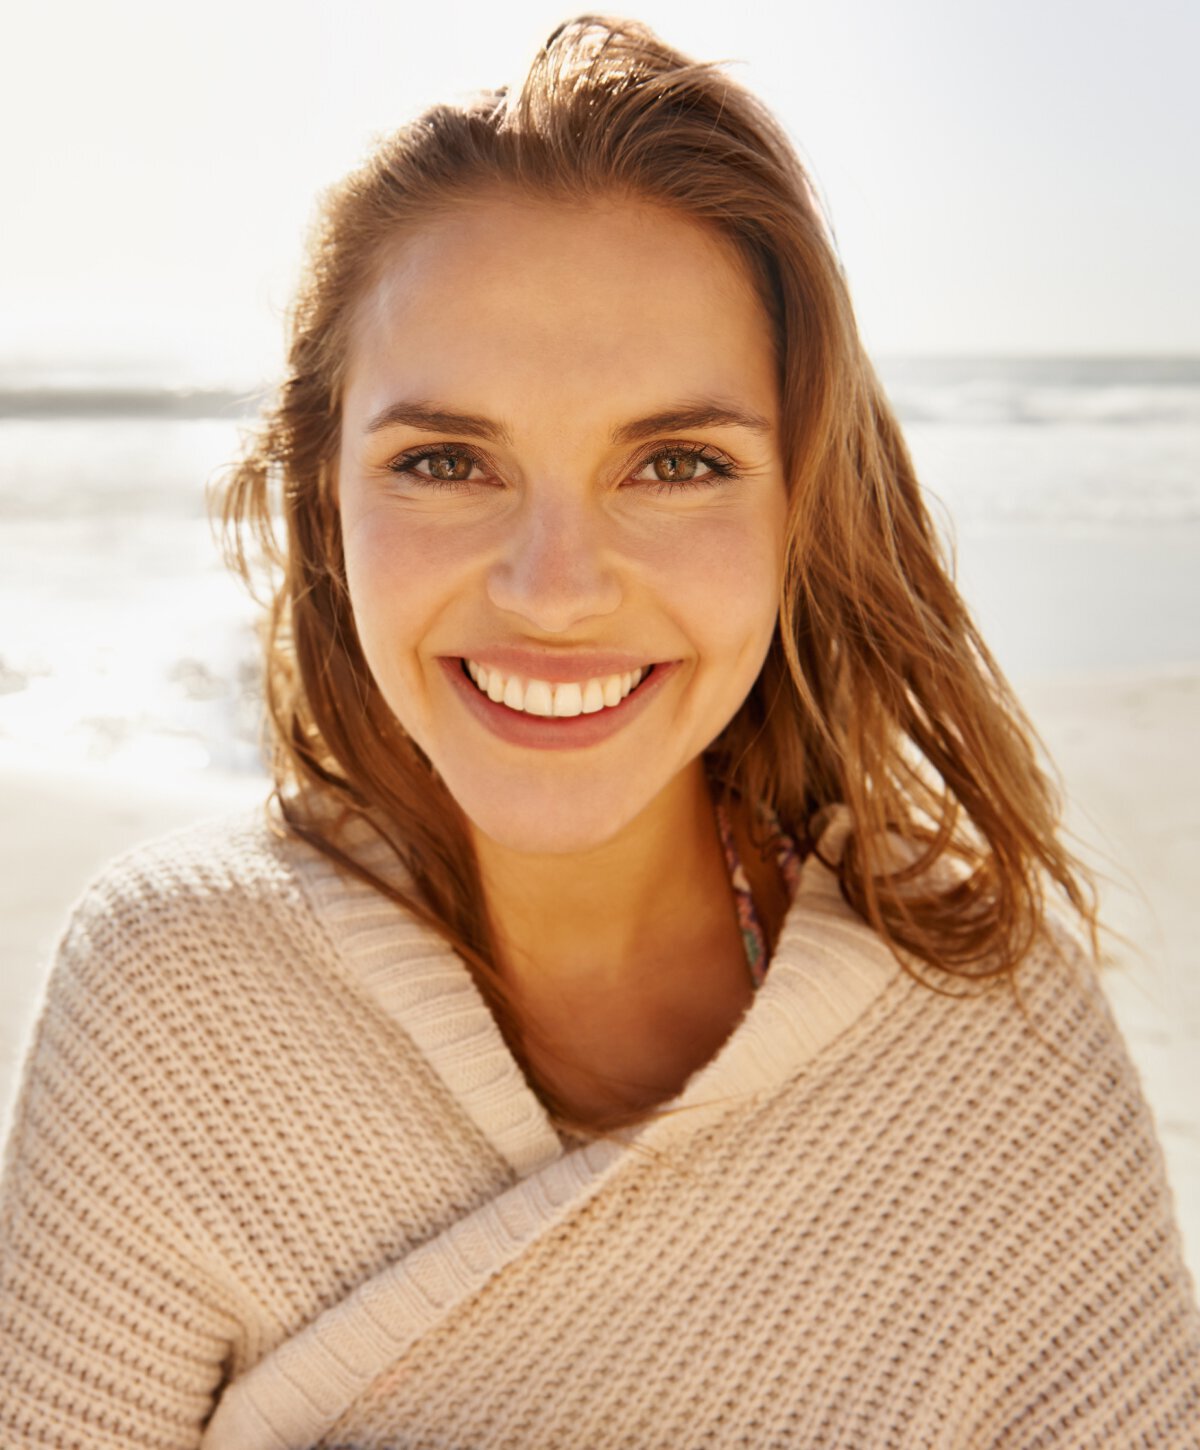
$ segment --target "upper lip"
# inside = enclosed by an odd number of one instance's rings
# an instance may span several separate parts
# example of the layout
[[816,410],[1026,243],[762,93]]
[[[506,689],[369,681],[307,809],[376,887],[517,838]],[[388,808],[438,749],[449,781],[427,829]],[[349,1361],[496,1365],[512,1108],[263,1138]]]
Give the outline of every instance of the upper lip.
[[527,680],[541,680],[550,684],[578,682],[631,672],[659,662],[645,656],[613,651],[558,653],[511,646],[494,646],[465,652],[462,657],[489,668],[495,668],[508,675],[515,675]]

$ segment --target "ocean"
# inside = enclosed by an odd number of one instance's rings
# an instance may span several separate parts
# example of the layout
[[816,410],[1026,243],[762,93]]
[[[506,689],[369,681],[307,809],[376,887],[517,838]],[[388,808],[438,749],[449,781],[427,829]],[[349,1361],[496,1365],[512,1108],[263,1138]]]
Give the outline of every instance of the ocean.
[[[259,770],[256,609],[224,570],[206,516],[205,487],[237,452],[239,432],[251,419],[245,400],[231,393],[189,394],[95,386],[6,387],[0,382],[0,750],[47,763],[124,767],[153,774]],[[890,359],[879,364],[940,528],[954,550],[959,585],[1001,666],[1017,685],[1073,674],[1123,674],[1184,668],[1200,663],[1200,359],[1063,359]]]

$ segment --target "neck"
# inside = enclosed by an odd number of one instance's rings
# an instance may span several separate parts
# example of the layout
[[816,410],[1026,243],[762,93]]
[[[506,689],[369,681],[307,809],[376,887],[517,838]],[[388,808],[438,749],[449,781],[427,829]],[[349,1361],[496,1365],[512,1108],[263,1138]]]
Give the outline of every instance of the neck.
[[474,840],[491,921],[505,975],[519,991],[550,973],[565,985],[579,986],[591,981],[600,990],[619,990],[625,981],[635,980],[649,952],[682,933],[689,936],[716,911],[729,914],[729,887],[702,760],[698,760],[613,838],[585,852],[568,855],[529,855],[510,851],[475,831]]

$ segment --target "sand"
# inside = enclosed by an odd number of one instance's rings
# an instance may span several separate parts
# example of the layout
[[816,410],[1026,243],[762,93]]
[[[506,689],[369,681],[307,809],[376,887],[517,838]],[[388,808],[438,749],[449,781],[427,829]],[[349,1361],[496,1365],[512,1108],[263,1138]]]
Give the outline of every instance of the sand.
[[[1116,965],[1103,978],[1156,1117],[1192,1275],[1200,1283],[1200,836],[1200,779],[1193,756],[1200,738],[1200,668],[1152,674],[1069,678],[1027,685],[1020,693],[1062,774],[1070,801],[1068,822],[1086,844],[1088,859],[1105,874],[1105,920],[1129,940],[1107,942]],[[266,786],[255,779],[207,774],[167,787],[110,775],[58,772],[0,753],[0,776],[5,807],[0,823],[0,900],[7,928],[0,984],[0,1111],[6,1118],[16,1087],[17,1072],[53,946],[71,905],[90,876],[118,850],[170,828],[263,799]]]

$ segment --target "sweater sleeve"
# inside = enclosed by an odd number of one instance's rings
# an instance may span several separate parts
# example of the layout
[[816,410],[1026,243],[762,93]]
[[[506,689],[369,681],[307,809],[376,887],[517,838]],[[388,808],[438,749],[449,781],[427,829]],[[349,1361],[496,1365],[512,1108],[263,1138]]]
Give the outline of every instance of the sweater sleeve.
[[1070,986],[1063,974],[1045,974],[1033,993],[1054,1007],[1034,1017],[1070,1027],[1055,1034],[1068,1062],[1055,1100],[1037,1118],[1024,1169],[1030,1198],[1042,1206],[1038,1214],[1019,1217],[1002,1238],[1007,1266],[979,1350],[990,1385],[968,1444],[994,1450],[1033,1450],[1037,1447],[1147,1446],[1171,1450],[1200,1450],[1200,1315],[1186,1264],[1155,1126],[1134,1065],[1089,959],[1063,934],[1057,938],[1076,980]]
[[139,1007],[138,976],[122,947],[122,911],[96,887],[75,914],[59,952],[29,1055],[9,1141],[0,1204],[0,1443],[12,1447],[85,1447],[89,1450],[187,1450],[198,1445],[222,1375],[234,1327],[228,1293],[209,1266],[202,1233],[187,1206],[187,1123],[174,1122],[156,1085],[157,1053],[147,1050],[145,1012]]

